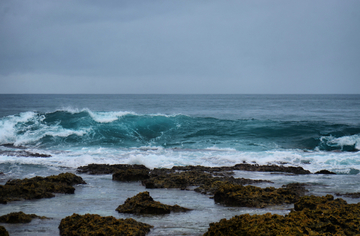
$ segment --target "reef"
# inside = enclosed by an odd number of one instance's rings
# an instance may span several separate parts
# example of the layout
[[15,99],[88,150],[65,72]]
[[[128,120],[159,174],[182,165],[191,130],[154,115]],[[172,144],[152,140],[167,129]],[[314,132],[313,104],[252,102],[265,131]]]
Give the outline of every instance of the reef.
[[163,204],[157,201],[154,201],[152,197],[148,194],[150,193],[146,191],[138,194],[133,197],[127,199],[123,205],[119,205],[116,209],[119,213],[124,213],[147,214],[168,214],[172,212],[184,212],[192,210],[187,208],[186,208],[175,205],[174,206]]
[[6,229],[4,228],[6,227],[0,226],[0,236],[9,236],[9,235]]
[[49,219],[46,217],[42,216],[38,216],[35,214],[26,214],[20,211],[21,212],[13,212],[6,215],[0,216],[0,222],[3,223],[9,223],[13,224],[18,223],[28,223],[32,221],[32,219],[36,218],[43,219]]
[[59,226],[60,234],[62,236],[93,235],[122,236],[126,235],[133,236],[142,236],[147,234],[153,226],[144,223],[138,222],[132,218],[122,219],[117,219],[111,216],[103,217],[99,215],[95,214],[91,214],[79,215],[74,213],[73,215],[62,219]]
[[356,204],[348,204],[342,199],[335,199],[331,194],[323,197],[309,196],[302,197],[299,201],[294,204],[294,210],[285,216],[269,213],[262,215],[251,215],[247,214],[236,216],[228,220],[224,219],[216,223],[211,223],[208,230],[203,236],[213,236],[258,235],[335,235],[357,235],[360,231],[360,203]]
[[86,166],[81,166],[77,168],[77,172],[80,173],[85,173],[93,175],[106,174],[112,174],[120,170],[134,169],[138,169],[149,170],[148,168],[143,165],[139,165],[117,164],[112,165],[106,164],[90,164]]
[[294,183],[282,186],[282,188],[276,188],[272,187],[262,188],[254,186],[249,185],[245,186],[228,183],[227,184],[223,184],[218,188],[214,194],[214,199],[216,203],[220,203],[227,206],[253,207],[262,208],[270,205],[289,204],[297,202],[304,195],[306,191],[304,184]]
[[60,193],[73,194],[76,189],[72,185],[79,184],[87,184],[81,177],[71,173],[62,173],[58,175],[54,175],[46,177],[41,177],[37,176],[29,179],[16,179],[7,181],[5,185],[0,185],[0,203],[5,204],[10,201],[36,199],[46,198],[50,198],[56,196],[52,193]]

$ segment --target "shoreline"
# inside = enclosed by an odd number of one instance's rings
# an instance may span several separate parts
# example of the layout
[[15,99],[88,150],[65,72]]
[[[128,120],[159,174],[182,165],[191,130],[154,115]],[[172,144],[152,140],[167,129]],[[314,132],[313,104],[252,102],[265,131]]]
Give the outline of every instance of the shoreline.
[[[28,232],[32,235],[48,235],[52,233],[59,232],[57,228],[61,219],[74,213],[83,214],[90,213],[105,216],[113,216],[117,218],[131,218],[154,226],[148,235],[166,235],[170,233],[174,235],[203,235],[207,230],[210,223],[217,222],[224,218],[228,219],[236,215],[249,214],[264,214],[268,212],[283,215],[288,214],[293,207],[293,204],[275,205],[261,208],[225,206],[215,203],[211,196],[193,191],[195,188],[161,188],[147,188],[138,181],[132,182],[114,181],[111,173],[91,175],[83,173],[76,173],[83,178],[88,184],[75,186],[75,194],[58,194],[53,198],[12,202],[1,206],[3,214],[13,212],[17,209],[24,209],[24,213],[50,217],[54,217],[53,220],[45,221],[36,220],[32,223],[18,227],[4,225],[9,229],[10,235],[21,235],[21,232]],[[332,190],[323,187],[329,182],[343,179],[344,176],[323,174],[318,175],[312,174],[299,175],[286,172],[262,172],[238,170],[233,170],[233,177],[238,178],[262,179],[266,181],[250,184],[264,188],[272,186],[278,188],[286,182],[292,182],[297,179],[301,182],[309,182],[314,184],[306,186],[308,191],[307,195],[324,196]],[[193,211],[186,213],[172,213],[167,216],[127,214],[121,214],[115,211],[116,207],[124,202],[128,198],[144,191],[148,191],[155,200],[165,204],[177,204],[183,207],[193,208]],[[175,167],[175,172],[193,169],[195,167]],[[207,171],[221,169],[214,167],[197,167]],[[349,202],[357,202],[356,198],[343,197]],[[229,174],[229,167],[221,167],[225,174]],[[44,230],[40,233],[32,224],[35,224]],[[318,184],[325,180],[322,186]],[[355,176],[345,176],[350,178]]]

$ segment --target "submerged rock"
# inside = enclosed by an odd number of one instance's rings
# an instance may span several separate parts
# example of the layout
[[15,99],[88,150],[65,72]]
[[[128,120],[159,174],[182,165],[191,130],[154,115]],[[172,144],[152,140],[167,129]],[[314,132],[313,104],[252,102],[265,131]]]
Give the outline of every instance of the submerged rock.
[[36,218],[43,219],[49,219],[46,217],[42,216],[38,216],[34,214],[26,214],[20,211],[21,212],[13,212],[6,215],[0,216],[0,222],[3,223],[12,223],[10,224],[19,223],[28,223],[32,221],[32,219]]
[[118,164],[111,165],[107,164],[90,164],[86,166],[81,166],[77,168],[77,172],[80,173],[85,173],[93,175],[102,174],[110,174],[114,173],[119,170],[125,170],[130,168],[133,169],[138,169],[149,170],[146,166],[142,165],[138,165]]
[[347,204],[345,200],[339,199],[334,200],[333,196],[329,195],[324,197],[306,196],[301,198],[295,205],[295,210],[284,216],[269,213],[262,215],[251,215],[247,214],[236,216],[228,220],[224,219],[217,223],[211,223],[208,230],[203,236],[218,235],[230,236],[241,235],[249,236],[256,235],[343,235],[357,235],[360,231],[360,203],[356,204]]
[[36,199],[45,198],[50,198],[56,196],[52,193],[59,193],[74,194],[75,188],[71,185],[80,184],[86,184],[82,178],[71,173],[62,173],[55,176],[41,177],[37,176],[33,178],[29,179],[18,179],[10,180],[4,185],[0,185],[0,203],[5,204],[9,201]]
[[0,226],[0,236],[9,236],[9,235],[6,229],[4,228],[6,227]]
[[214,194],[214,198],[215,202],[223,204],[227,206],[255,207],[262,208],[270,205],[289,204],[298,201],[300,197],[304,195],[306,191],[303,184],[294,183],[282,187],[277,189],[273,187],[262,188],[250,185],[246,186],[239,185],[228,183],[220,186]]
[[123,205],[119,205],[116,209],[119,213],[125,213],[148,214],[168,214],[171,212],[184,212],[192,210],[187,208],[186,208],[175,205],[174,206],[163,204],[157,201],[154,201],[152,197],[148,194],[150,193],[146,191],[138,194],[133,197],[127,199]]
[[123,219],[117,219],[111,216],[103,217],[99,215],[95,214],[91,214],[79,215],[74,213],[72,216],[69,216],[61,220],[59,227],[60,233],[61,236],[93,235],[120,236],[128,235],[137,236],[142,236],[147,234],[153,226],[143,223],[137,221],[131,218]]

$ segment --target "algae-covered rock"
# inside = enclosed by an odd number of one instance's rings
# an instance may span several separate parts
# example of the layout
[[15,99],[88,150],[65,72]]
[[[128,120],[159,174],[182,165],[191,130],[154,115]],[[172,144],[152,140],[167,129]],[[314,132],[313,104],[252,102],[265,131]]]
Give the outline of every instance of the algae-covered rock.
[[256,180],[241,178],[237,178],[225,176],[213,176],[213,174],[204,171],[203,169],[207,170],[207,167],[199,168],[201,167],[195,167],[191,168],[191,166],[186,168],[181,168],[177,167],[176,169],[180,169],[182,171],[177,171],[165,169],[157,169],[150,172],[150,178],[142,181],[142,184],[147,188],[179,188],[183,190],[188,188],[190,186],[197,186],[195,191],[206,194],[208,193],[213,194],[218,186],[226,182],[237,184],[249,184],[263,182],[271,182],[264,180]]
[[82,178],[71,173],[62,173],[55,176],[41,177],[37,176],[33,178],[29,179],[18,179],[10,180],[4,185],[0,185],[0,203],[6,204],[8,201],[12,201],[25,199],[27,200],[31,199],[50,198],[56,196],[52,193],[61,193],[74,194],[75,188],[71,185],[80,184],[85,184],[85,182]]
[[9,235],[6,229],[4,228],[6,227],[0,226],[0,236],[9,236]]
[[190,210],[190,209],[178,206],[178,205],[171,206],[169,205],[163,204],[157,201],[154,201],[152,197],[148,194],[150,193],[146,191],[140,193],[133,197],[127,199],[123,205],[119,205],[117,209],[115,210],[121,213],[126,213],[149,214],[168,214],[171,212],[185,212]]
[[228,220],[224,219],[216,223],[211,223],[208,231],[203,236],[218,235],[234,236],[237,235],[287,235],[359,235],[360,229],[360,203],[356,204],[348,204],[342,199],[334,199],[330,194],[324,197],[306,196],[301,198],[295,205],[295,210],[284,216],[269,213],[262,215],[250,215],[248,214],[236,216]]
[[6,215],[0,216],[0,222],[3,223],[12,223],[10,224],[17,223],[28,223],[32,221],[32,219],[36,218],[43,219],[47,219],[47,217],[42,216],[38,216],[35,214],[26,214],[22,212],[13,212]]
[[82,173],[87,173],[92,175],[105,174],[110,174],[114,173],[119,170],[134,169],[138,169],[149,170],[146,166],[142,165],[138,165],[136,164],[132,165],[126,164],[116,164],[112,165],[106,164],[90,164],[86,166],[81,166],[77,168],[77,172]]
[[144,180],[150,178],[149,174],[149,170],[145,169],[138,169],[128,168],[130,169],[123,170],[119,170],[115,172],[112,176],[113,181],[114,180],[121,181],[137,181]]
[[61,220],[59,227],[60,233],[61,236],[78,236],[82,235],[95,236],[101,235],[112,236],[142,236],[147,234],[153,226],[143,223],[136,221],[132,218],[122,219],[117,219],[111,216],[103,217],[99,215],[95,214],[91,214],[79,215],[74,213],[72,216],[69,216]]
[[302,184],[290,184],[277,189],[273,187],[262,188],[250,185],[246,186],[239,185],[227,183],[220,186],[214,194],[214,198],[215,202],[230,206],[255,207],[262,208],[270,205],[287,204],[293,203],[299,200],[301,196],[303,196],[306,190]]

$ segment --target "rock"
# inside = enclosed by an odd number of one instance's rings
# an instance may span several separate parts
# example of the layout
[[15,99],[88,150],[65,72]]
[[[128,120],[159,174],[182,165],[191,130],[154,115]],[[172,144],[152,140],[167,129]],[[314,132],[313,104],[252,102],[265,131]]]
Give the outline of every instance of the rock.
[[103,217],[99,215],[95,214],[91,214],[79,215],[74,213],[72,216],[69,216],[61,220],[59,227],[60,233],[61,236],[93,235],[120,236],[130,235],[137,236],[142,236],[147,234],[153,226],[143,223],[136,221],[132,218],[122,219],[117,219],[111,216]]
[[340,199],[334,200],[333,196],[329,195],[324,197],[306,196],[301,198],[295,205],[295,210],[284,216],[268,213],[261,215],[251,215],[247,214],[236,216],[228,220],[224,219],[217,223],[211,223],[208,230],[203,236],[218,235],[226,235],[230,236],[241,235],[246,235],[250,236],[255,235],[357,235],[360,231],[360,204],[347,204],[344,200]]
[[121,181],[138,181],[148,179],[150,178],[149,174],[149,170],[145,169],[136,169],[128,168],[130,169],[123,170],[119,170],[115,172],[112,176],[113,181],[114,180]]
[[[196,186],[195,191],[205,194],[213,194],[219,185],[225,182],[240,184],[249,184],[263,182],[270,182],[272,181],[260,180],[254,180],[242,178],[237,178],[225,176],[220,176],[214,177],[213,174],[207,172],[207,167],[193,168],[191,166],[186,168],[182,168],[182,172],[177,170],[181,168],[176,168],[176,170],[161,169],[157,169],[150,172],[150,178],[142,181],[142,184],[147,188],[179,188],[183,190],[187,189],[191,186]],[[217,174],[220,172],[216,172]]]
[[316,174],[331,174],[336,175],[336,173],[326,170],[321,170],[316,172],[314,173]]
[[9,235],[6,229],[4,228],[6,227],[0,226],[0,236],[9,236]]
[[119,205],[117,209],[115,210],[121,213],[125,213],[148,214],[168,214],[171,212],[185,212],[190,210],[190,209],[178,206],[178,205],[171,206],[169,205],[163,204],[157,201],[154,201],[152,197],[148,194],[150,193],[146,191],[140,193],[133,197],[127,199],[123,205]]
[[19,223],[28,223],[32,221],[32,219],[36,218],[43,219],[49,219],[46,217],[42,216],[38,216],[34,214],[26,214],[20,211],[21,212],[13,212],[6,215],[0,216],[0,222],[3,223],[12,223],[10,224]]
[[247,164],[241,163],[243,164],[237,164],[234,166],[234,170],[240,170],[253,171],[272,172],[281,172],[297,174],[310,174],[311,172],[307,170],[305,170],[301,167],[297,167],[289,166],[289,167],[274,165],[263,165],[251,164]]
[[338,196],[342,196],[352,198],[360,198],[360,192],[357,192],[353,193],[343,193],[345,194],[337,193],[334,195]]
[[215,202],[223,204],[227,206],[231,206],[252,207],[262,208],[270,205],[289,204],[298,201],[300,197],[304,195],[305,191],[306,191],[303,185],[299,184],[290,184],[277,189],[273,187],[263,188],[252,186],[251,185],[245,186],[228,183],[225,183],[218,188],[214,195]]
[[148,168],[143,165],[139,165],[117,164],[113,165],[103,164],[90,164],[86,166],[81,166],[77,168],[77,172],[80,173],[87,173],[92,175],[105,174],[110,174],[114,173],[119,170],[125,170],[130,168],[133,169],[140,169],[149,170]]
[[62,173],[56,176],[41,177],[37,176],[33,178],[29,179],[18,179],[10,180],[4,185],[0,185],[0,203],[5,204],[9,201],[36,199],[45,198],[50,198],[56,196],[52,193],[59,193],[74,194],[75,188],[71,185],[80,184],[86,184],[82,178],[71,173]]

